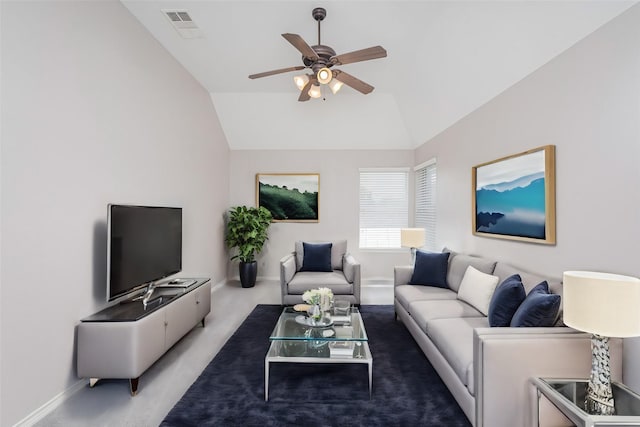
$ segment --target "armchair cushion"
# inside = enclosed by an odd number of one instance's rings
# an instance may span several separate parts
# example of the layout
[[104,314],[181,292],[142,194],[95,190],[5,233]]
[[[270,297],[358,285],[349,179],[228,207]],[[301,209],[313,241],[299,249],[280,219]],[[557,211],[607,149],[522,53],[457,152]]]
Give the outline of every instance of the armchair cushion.
[[330,272],[332,271],[331,258],[331,253],[332,243],[311,243],[303,242],[303,249],[304,253],[302,267],[299,271],[307,271]]
[[[332,243],[331,252],[331,266],[333,270],[343,270],[343,256],[345,255],[347,248],[347,240],[337,240],[332,242],[324,241],[309,242],[312,243]],[[296,270],[300,271],[303,265],[304,253],[303,241],[295,241],[296,266]]]

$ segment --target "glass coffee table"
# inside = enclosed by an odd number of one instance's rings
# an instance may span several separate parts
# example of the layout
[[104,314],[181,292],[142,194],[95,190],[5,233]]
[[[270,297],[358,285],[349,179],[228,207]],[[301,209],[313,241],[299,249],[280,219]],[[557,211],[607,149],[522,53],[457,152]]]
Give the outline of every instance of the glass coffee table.
[[296,311],[291,307],[285,307],[282,312],[270,337],[271,344],[265,358],[265,402],[269,397],[269,368],[271,363],[334,363],[351,364],[356,363],[368,365],[369,393],[371,398],[372,382],[372,370],[373,360],[368,343],[367,335],[361,315],[357,308],[352,308],[348,316],[334,316],[319,326],[313,325],[305,313]]

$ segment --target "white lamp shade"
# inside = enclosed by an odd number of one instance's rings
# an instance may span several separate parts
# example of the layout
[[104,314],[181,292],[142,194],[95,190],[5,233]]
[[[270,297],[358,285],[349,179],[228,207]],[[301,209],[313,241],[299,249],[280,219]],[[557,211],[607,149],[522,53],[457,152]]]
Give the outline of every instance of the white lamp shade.
[[401,247],[418,248],[424,246],[425,242],[425,230],[422,228],[402,228],[401,231]]
[[640,279],[633,277],[614,274],[584,271],[568,271],[563,273],[563,320],[566,325],[578,330],[606,337],[631,337],[640,336]]
[[343,85],[344,84],[340,81],[336,79],[332,79],[330,83],[328,85],[334,95],[338,92]]
[[294,76],[294,81],[299,90],[302,90],[309,80],[309,77],[305,74],[302,75]]
[[319,83],[324,84],[328,84],[331,80],[333,76],[333,75],[332,71],[328,68],[324,67],[317,71],[316,77]]
[[308,92],[309,96],[312,98],[319,98],[321,95],[321,91],[320,86],[314,85],[312,85]]

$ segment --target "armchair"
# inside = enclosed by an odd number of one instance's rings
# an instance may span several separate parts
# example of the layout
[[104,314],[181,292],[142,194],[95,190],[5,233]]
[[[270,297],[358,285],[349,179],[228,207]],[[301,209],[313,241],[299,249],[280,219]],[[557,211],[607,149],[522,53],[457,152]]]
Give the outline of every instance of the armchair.
[[353,304],[360,305],[360,263],[350,254],[346,251],[347,245],[345,240],[320,243],[331,243],[331,271],[301,271],[304,263],[304,243],[298,240],[295,244],[295,251],[283,257],[280,261],[280,277],[282,305],[290,305],[303,302],[302,295],[306,290],[322,287],[330,288],[335,296],[347,297]]

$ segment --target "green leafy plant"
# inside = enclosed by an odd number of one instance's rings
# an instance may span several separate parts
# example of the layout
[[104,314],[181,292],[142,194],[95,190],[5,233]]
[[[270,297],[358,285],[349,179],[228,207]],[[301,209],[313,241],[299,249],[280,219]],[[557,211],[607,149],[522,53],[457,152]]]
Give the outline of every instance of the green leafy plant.
[[254,207],[238,206],[230,208],[226,229],[226,233],[225,242],[229,248],[238,248],[238,253],[230,258],[231,260],[238,259],[243,262],[254,262],[256,254],[262,250],[264,244],[268,238],[267,232],[272,220],[272,216],[269,210],[263,207],[256,208]]

